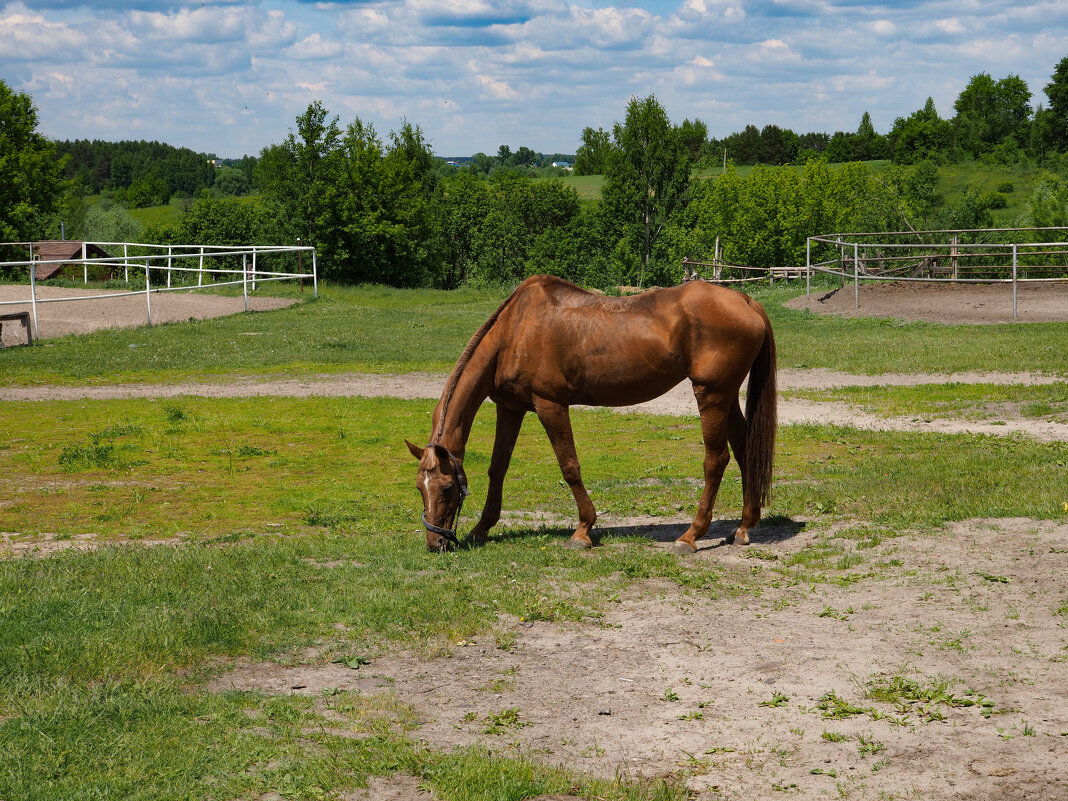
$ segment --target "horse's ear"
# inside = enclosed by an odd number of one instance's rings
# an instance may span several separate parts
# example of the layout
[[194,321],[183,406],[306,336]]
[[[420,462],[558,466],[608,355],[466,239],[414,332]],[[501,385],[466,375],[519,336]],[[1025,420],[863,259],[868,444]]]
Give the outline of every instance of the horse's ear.
[[435,443],[433,446],[436,457],[441,465],[449,465],[452,461],[448,449],[439,444]]
[[405,439],[405,443],[410,452],[417,460],[421,460],[423,456],[424,449],[417,446]]

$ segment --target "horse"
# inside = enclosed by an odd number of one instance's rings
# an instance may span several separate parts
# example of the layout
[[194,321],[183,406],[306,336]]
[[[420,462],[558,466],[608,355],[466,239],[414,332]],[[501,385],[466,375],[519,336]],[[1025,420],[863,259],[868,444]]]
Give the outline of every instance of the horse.
[[[534,411],[543,426],[578,508],[579,524],[565,546],[578,549],[591,548],[596,512],[582,480],[569,414],[570,405],[623,406],[649,401],[689,378],[698,404],[704,448],[704,486],[693,522],[671,547],[676,554],[692,554],[710,526],[713,505],[731,449],[742,472],[744,514],[726,543],[749,544],[748,532],[758,523],[769,496],[777,419],[776,348],[771,324],[761,304],[741,292],[701,281],[624,297],[600,296],[554,276],[536,276],[526,279],[474,333],[451,372],[433,413],[431,434],[426,448],[404,441],[418,463],[417,487],[423,498],[427,549],[440,552],[459,545],[457,522],[468,487],[463,458],[474,418],[486,397],[496,405],[496,426],[486,503],[470,537],[476,543],[488,541],[488,532],[500,519],[503,483],[525,413]],[[745,416],[740,409],[739,389],[749,374]]]

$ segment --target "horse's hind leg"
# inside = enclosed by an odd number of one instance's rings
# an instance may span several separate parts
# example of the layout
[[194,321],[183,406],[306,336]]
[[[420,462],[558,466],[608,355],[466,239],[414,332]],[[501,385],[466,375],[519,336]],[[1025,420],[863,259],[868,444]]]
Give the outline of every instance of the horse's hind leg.
[[578,507],[580,524],[566,546],[572,548],[587,548],[592,547],[591,530],[596,520],[596,512],[583,483],[567,406],[540,400],[534,402],[536,412],[545,429],[559,464],[563,477],[571,489]]
[[740,526],[725,539],[727,543],[744,545],[749,543],[748,531],[756,526],[761,516],[761,507],[758,497],[754,502],[752,489],[746,486],[745,456],[747,433],[746,423],[737,399],[731,409],[728,419],[728,436],[731,448],[741,471],[743,492],[743,510]]
[[729,404],[721,394],[712,392],[701,386],[694,384],[694,390],[700,412],[702,432],[705,448],[704,467],[705,485],[694,520],[688,529],[676,542],[672,549],[677,553],[688,554],[696,552],[696,541],[706,534],[711,522],[712,511],[723,473],[729,460],[727,429]]
[[497,416],[495,440],[489,470],[489,482],[487,492],[487,498],[478,522],[472,530],[471,537],[476,542],[486,542],[489,529],[499,521],[502,504],[503,483],[521,427],[525,412],[513,410],[498,404],[496,408]]

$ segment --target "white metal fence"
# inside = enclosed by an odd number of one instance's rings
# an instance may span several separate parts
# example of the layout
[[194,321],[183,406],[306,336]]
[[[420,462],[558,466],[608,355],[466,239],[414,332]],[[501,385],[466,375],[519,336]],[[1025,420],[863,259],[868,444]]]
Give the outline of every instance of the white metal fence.
[[[118,242],[82,242],[80,257],[42,260],[33,252],[34,243],[0,243],[9,252],[12,248],[28,248],[26,260],[0,261],[5,273],[25,269],[28,274],[27,298],[19,300],[0,301],[0,315],[5,306],[30,304],[32,308],[33,336],[37,336],[38,306],[47,303],[96,301],[141,294],[145,299],[147,324],[152,326],[152,297],[154,293],[184,291],[241,285],[245,311],[248,311],[248,296],[263,282],[310,279],[314,296],[318,297],[316,253],[313,246],[228,246],[206,245],[158,245]],[[36,274],[38,265],[80,265],[84,284],[88,284],[90,276],[109,275],[111,287],[117,282],[128,284],[143,277],[144,287],[68,297],[38,297]],[[89,253],[96,248],[114,255],[93,256]]]
[[806,245],[806,289],[810,297],[812,273],[823,273],[840,277],[844,288],[846,280],[853,280],[856,309],[860,305],[859,289],[861,281],[997,284],[1012,284],[1012,317],[1017,319],[1018,289],[1021,283],[1068,282],[1068,228],[1015,228],[831,234],[808,237]]

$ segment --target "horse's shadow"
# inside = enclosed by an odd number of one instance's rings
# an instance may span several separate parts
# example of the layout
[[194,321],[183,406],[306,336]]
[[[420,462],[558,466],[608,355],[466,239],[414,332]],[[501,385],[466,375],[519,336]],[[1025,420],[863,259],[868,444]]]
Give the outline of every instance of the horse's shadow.
[[[688,527],[687,523],[671,522],[597,527],[594,531],[595,546],[603,545],[606,538],[628,538],[639,537],[655,543],[669,544],[678,539]],[[754,528],[749,531],[750,545],[772,545],[790,540],[803,531],[807,524],[803,521],[797,521],[785,516],[774,515],[763,520]],[[520,541],[533,536],[549,536],[566,540],[573,534],[573,529],[557,527],[540,527],[536,528],[510,528],[492,539],[500,541]],[[715,549],[726,545],[726,538],[738,527],[740,520],[714,520],[706,535],[698,541],[698,551]],[[473,547],[479,547],[474,543],[469,544]]]

